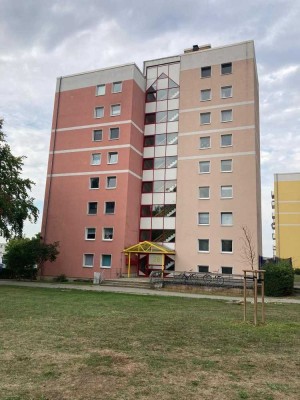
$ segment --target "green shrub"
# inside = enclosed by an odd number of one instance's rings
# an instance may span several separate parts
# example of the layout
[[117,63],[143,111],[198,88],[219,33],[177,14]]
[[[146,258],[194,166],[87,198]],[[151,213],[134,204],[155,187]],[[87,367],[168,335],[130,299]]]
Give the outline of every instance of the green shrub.
[[295,268],[294,270],[294,274],[299,275],[300,275],[300,268]]
[[287,262],[283,261],[278,262],[272,262],[264,265],[265,273],[265,294],[268,296],[273,296],[275,297],[293,295],[294,279],[294,271],[291,265]]

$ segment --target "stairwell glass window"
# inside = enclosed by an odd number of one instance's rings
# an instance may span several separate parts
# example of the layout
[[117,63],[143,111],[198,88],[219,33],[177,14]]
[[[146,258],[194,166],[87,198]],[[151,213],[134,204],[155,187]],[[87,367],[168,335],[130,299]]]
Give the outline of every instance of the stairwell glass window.
[[102,85],[97,85],[96,90],[96,96],[100,96],[105,95],[105,84],[100,84]]
[[98,204],[97,202],[89,202],[88,205],[88,215],[95,215],[97,214],[97,210]]
[[232,146],[232,134],[223,134],[225,135],[221,135],[221,147],[227,147]]
[[103,137],[103,133],[102,130],[94,130],[93,133],[93,141],[102,141]]
[[232,86],[223,86],[225,87],[221,87],[221,98],[231,98],[232,96]]
[[221,74],[223,75],[227,74],[231,74],[232,72],[232,64],[230,61],[229,63],[225,63],[221,64]]
[[100,178],[98,177],[93,177],[91,178],[90,179],[90,184],[89,188],[92,189],[99,189],[100,185]]
[[209,252],[209,239],[198,239],[198,251],[201,252]]
[[115,202],[113,201],[107,201],[109,202],[105,202],[105,206],[104,213],[107,214],[114,214],[115,212]]
[[200,161],[199,164],[199,170],[200,174],[206,173],[210,173],[210,161]]
[[202,91],[201,89],[200,96],[200,100],[203,101],[207,101],[211,100],[211,89],[203,89]]
[[96,107],[95,110],[94,115],[95,113],[95,118],[103,118],[104,116],[104,107]]
[[221,212],[221,225],[224,226],[232,226],[233,224],[233,216],[232,212]]
[[200,123],[201,125],[210,124],[211,122],[211,113],[209,112],[205,113],[200,113]]
[[221,186],[221,198],[232,198],[233,196],[233,192],[232,185],[228,185],[226,186]]
[[231,122],[233,119],[233,115],[232,110],[222,110],[221,113],[221,122],[225,123],[226,122]]
[[221,160],[221,172],[232,172],[232,159],[227,159],[229,160]]
[[111,105],[111,114],[109,115],[114,116],[119,116],[121,113],[121,105],[119,104],[113,104],[115,105]]
[[108,164],[114,164],[118,163],[118,152],[108,152]]
[[210,221],[210,217],[209,212],[199,212],[198,215],[198,225],[209,225]]
[[221,249],[222,253],[232,253],[233,249],[233,244],[232,240],[224,239],[222,240],[221,241]]
[[83,267],[93,267],[94,261],[94,254],[90,254],[88,253],[83,255]]
[[209,199],[210,197],[210,187],[208,186],[201,186],[203,187],[199,187],[199,199]]
[[211,77],[211,66],[205,66],[207,67],[202,67],[201,70],[201,78],[204,78]]
[[86,228],[85,233],[85,239],[88,240],[95,240],[96,238],[96,228]]
[[111,268],[112,262],[112,255],[110,254],[102,254],[101,257],[101,263],[100,267],[103,268]]
[[91,156],[91,165],[100,165],[101,163],[101,153],[93,153]]
[[120,131],[121,130],[117,127],[115,128],[110,128],[109,135],[109,140],[115,140],[119,139]]
[[117,179],[116,176],[108,176],[106,180],[106,188],[108,189],[112,189],[116,188],[117,183]]
[[120,81],[118,82],[113,82],[112,87],[112,93],[117,93],[122,92],[122,82]]
[[200,149],[207,149],[211,147],[211,140],[209,136],[205,137],[201,137],[200,140]]
[[103,230],[103,234],[102,239],[105,240],[109,241],[113,240],[113,228],[111,227],[104,227]]

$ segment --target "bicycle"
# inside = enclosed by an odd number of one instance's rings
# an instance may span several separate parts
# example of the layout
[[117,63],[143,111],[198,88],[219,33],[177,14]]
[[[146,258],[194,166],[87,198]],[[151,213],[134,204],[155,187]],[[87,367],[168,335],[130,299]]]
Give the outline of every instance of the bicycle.
[[221,286],[224,284],[224,278],[221,276],[223,275],[215,274],[208,273],[203,276],[203,281],[208,285],[215,284]]

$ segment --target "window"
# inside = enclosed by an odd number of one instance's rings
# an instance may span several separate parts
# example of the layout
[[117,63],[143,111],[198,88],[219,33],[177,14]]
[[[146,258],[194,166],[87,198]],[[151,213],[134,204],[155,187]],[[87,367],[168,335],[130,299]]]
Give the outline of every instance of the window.
[[96,107],[95,110],[95,117],[98,118],[103,118],[104,116],[104,107]]
[[198,239],[198,251],[201,252],[209,252],[209,239]]
[[209,212],[199,212],[198,215],[198,224],[201,225],[209,225],[210,219]]
[[91,159],[91,164],[94,165],[100,165],[101,163],[101,153],[93,153]]
[[233,216],[232,212],[221,212],[221,225],[226,226],[232,226],[233,224]]
[[221,251],[227,253],[232,253],[232,240],[221,240]]
[[143,182],[142,185],[142,193],[152,193],[153,191],[153,182]]
[[113,82],[112,87],[112,93],[117,93],[122,92],[122,83],[121,81],[119,82]]
[[105,202],[105,214],[114,214],[115,212],[115,202],[113,201],[108,201],[110,202]]
[[154,124],[156,121],[156,114],[154,113],[148,113],[150,114],[146,114],[145,117],[145,122],[146,126],[148,124]]
[[154,159],[152,158],[147,158],[143,160],[143,170],[147,170],[155,168],[154,167]]
[[113,229],[112,227],[106,228],[107,227],[103,228],[103,240],[113,240]]
[[206,149],[211,147],[210,139],[209,135],[208,137],[201,137],[200,140],[200,149]]
[[96,96],[106,95],[105,94],[105,84],[100,84],[102,85],[97,85],[96,90]]
[[114,140],[119,139],[119,129],[118,127],[116,128],[110,128],[109,135],[109,140]]
[[206,66],[208,67],[202,67],[201,70],[201,78],[203,78],[210,77],[211,75],[211,66]]
[[100,181],[99,177],[93,177],[91,178],[90,179],[90,189],[99,189],[100,185]]
[[228,98],[232,97],[232,86],[223,86],[225,87],[221,87],[221,98]]
[[108,152],[108,164],[114,164],[118,163],[118,152]]
[[84,254],[83,257],[83,266],[86,267],[93,267],[94,259],[94,254]]
[[96,202],[89,202],[88,205],[88,214],[91,215],[96,215],[97,213],[97,209],[98,203]]
[[212,123],[211,122],[211,113],[209,112],[205,113],[200,113],[200,121],[201,125],[208,124]]
[[232,267],[228,267],[222,266],[221,269],[222,274],[232,274],[233,270],[233,269]]
[[228,122],[232,121],[232,110],[222,110],[221,113],[221,122]]
[[221,73],[222,75],[227,74],[231,74],[232,72],[232,63],[230,62],[231,63],[227,63],[221,64]]
[[110,254],[102,254],[101,257],[101,267],[104,268],[110,268],[112,264],[112,255]]
[[202,186],[204,187],[199,187],[199,198],[202,199],[209,199],[210,197],[210,190],[209,186]]
[[121,114],[121,105],[119,104],[114,104],[116,105],[111,105],[111,114],[109,115],[113,116],[117,116]]
[[227,159],[229,160],[221,160],[221,172],[232,172],[232,159]]
[[85,239],[88,240],[95,240],[96,236],[96,228],[86,228],[85,233]]
[[103,135],[103,134],[102,130],[94,130],[93,133],[93,141],[102,141]]
[[230,185],[228,186],[221,186],[221,198],[231,198],[233,197],[233,193],[232,186]]
[[155,142],[155,136],[153,135],[149,136],[144,136],[144,147],[150,147],[154,146]]
[[209,173],[210,171],[210,161],[200,161],[199,164],[199,172],[202,173]]
[[112,189],[110,188],[116,188],[117,179],[116,176],[108,176],[106,180],[106,188]]
[[225,135],[221,135],[221,147],[225,147],[232,146],[232,134],[223,134]]
[[168,111],[167,117],[167,121],[170,122],[178,121],[179,117],[179,110],[172,110]]
[[201,101],[206,101],[211,100],[211,89],[202,89],[200,93],[200,97]]
[[198,272],[207,273],[209,272],[209,266],[203,265],[198,265]]

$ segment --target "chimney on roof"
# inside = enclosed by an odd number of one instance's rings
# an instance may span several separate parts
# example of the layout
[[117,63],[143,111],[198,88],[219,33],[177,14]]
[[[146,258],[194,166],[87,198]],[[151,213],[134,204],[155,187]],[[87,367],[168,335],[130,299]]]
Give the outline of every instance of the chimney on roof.
[[193,51],[198,51],[199,50],[199,46],[197,45],[193,45]]
[[185,49],[184,51],[185,55],[186,53],[190,53],[198,51],[202,51],[206,50],[211,49],[211,45],[209,44],[205,44],[207,45],[200,45],[202,46],[197,45],[193,45],[193,47],[191,48]]

